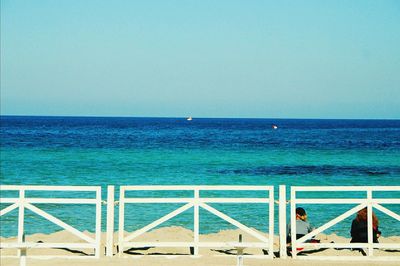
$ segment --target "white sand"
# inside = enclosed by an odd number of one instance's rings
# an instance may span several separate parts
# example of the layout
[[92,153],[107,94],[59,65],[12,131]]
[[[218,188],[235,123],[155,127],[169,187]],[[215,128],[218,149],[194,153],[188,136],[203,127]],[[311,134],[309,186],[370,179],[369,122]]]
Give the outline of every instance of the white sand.
[[[76,259],[76,257],[87,257],[82,252],[93,255],[93,250],[41,249],[28,249],[28,255],[65,255],[75,257],[74,259],[62,259],[52,258],[47,260],[28,258],[28,265],[41,265],[46,266],[55,265],[59,266],[70,265],[100,265],[104,266],[109,265],[171,265],[175,266],[196,265],[236,265],[236,254],[234,249],[220,248],[208,249],[210,248],[200,248],[200,256],[196,257],[190,255],[189,248],[153,248],[136,249],[124,254],[122,258],[116,255],[112,258],[103,256],[99,259],[92,258],[88,259]],[[318,261],[291,259],[264,259],[244,258],[244,265],[308,265],[312,266],[321,265],[342,265],[346,266],[367,265],[400,265],[400,250],[395,251],[379,250],[374,249],[374,254],[379,260],[379,256],[390,256],[399,260],[397,262],[367,261],[347,261],[341,262],[333,260],[328,260]],[[149,241],[153,242],[162,241],[174,242],[175,241],[193,241],[193,232],[187,229],[180,227],[164,227],[144,234],[136,239],[136,241]],[[225,230],[218,233],[203,235],[200,236],[200,240],[206,242],[232,242],[238,240],[238,235],[242,233],[244,242],[258,241],[240,230]],[[66,231],[61,231],[49,235],[43,234],[36,234],[25,237],[27,242],[35,242],[39,241],[51,243],[63,242],[76,243],[85,242]],[[320,256],[324,255],[335,256],[357,256],[363,258],[360,252],[346,249],[342,250],[327,249],[325,250],[305,250],[303,256]],[[15,265],[19,265],[18,259],[14,258],[3,258],[7,255],[16,255],[16,249],[3,249],[0,251],[1,261],[1,266]],[[348,243],[350,239],[343,238],[336,235],[326,235],[320,234],[318,237],[322,243],[328,243],[332,241],[339,243]],[[383,238],[379,238],[381,243],[400,243],[400,237],[393,237]],[[262,249],[250,249],[245,249],[245,254],[258,255],[263,255]],[[274,248],[275,253],[279,250],[279,239],[275,235]],[[1,238],[0,242],[16,242],[16,237],[11,238]],[[102,238],[104,245],[105,237],[104,232]],[[93,236],[91,233],[86,232],[86,234]],[[117,239],[117,232],[114,237]]]

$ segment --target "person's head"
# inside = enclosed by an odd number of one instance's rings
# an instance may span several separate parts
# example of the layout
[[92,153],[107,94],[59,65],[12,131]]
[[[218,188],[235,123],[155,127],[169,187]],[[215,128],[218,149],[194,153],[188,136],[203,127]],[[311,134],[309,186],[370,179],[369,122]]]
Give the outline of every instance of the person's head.
[[[359,211],[358,212],[356,218],[357,221],[367,221],[368,213],[367,208],[364,208]],[[379,222],[377,217],[376,216],[374,212],[372,212],[372,216],[373,224],[374,227],[378,226]]]
[[305,221],[307,220],[307,216],[306,212],[303,208],[299,207],[297,208],[296,209],[296,219]]

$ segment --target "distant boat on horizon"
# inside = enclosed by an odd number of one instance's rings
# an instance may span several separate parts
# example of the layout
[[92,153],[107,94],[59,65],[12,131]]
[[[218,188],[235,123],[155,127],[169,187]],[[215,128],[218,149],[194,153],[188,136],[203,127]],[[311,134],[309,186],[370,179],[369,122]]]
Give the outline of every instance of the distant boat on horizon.
[[273,130],[278,129],[278,126],[276,125],[272,125],[272,129],[275,129]]
[[190,121],[192,121],[192,117],[190,116],[185,120]]

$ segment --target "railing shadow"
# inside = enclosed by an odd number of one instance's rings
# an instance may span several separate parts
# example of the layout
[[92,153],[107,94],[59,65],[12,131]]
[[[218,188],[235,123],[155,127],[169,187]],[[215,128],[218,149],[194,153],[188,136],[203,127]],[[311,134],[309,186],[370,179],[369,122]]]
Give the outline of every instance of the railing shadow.
[[[67,251],[74,254],[79,254],[85,256],[91,256],[94,254],[91,254],[84,252],[80,250],[76,250],[68,248],[53,248],[55,249]],[[45,243],[42,241],[37,241],[37,243]]]
[[[230,255],[237,255],[237,250],[235,249],[211,249],[209,250],[214,251],[216,252],[225,254]],[[253,254],[249,253],[244,252],[243,255],[251,255]]]
[[149,252],[151,253],[137,252],[140,251],[145,251],[155,247],[134,247],[124,251],[123,253],[130,255],[161,255],[165,256],[176,255],[191,255],[188,253],[176,253],[164,252],[166,253],[160,252]]

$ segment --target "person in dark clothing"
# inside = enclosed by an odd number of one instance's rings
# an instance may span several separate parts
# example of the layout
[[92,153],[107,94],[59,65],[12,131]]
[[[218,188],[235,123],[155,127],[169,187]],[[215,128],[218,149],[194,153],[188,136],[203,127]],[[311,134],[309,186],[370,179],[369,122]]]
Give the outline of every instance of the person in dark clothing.
[[[352,221],[351,232],[351,236],[352,238],[350,242],[353,243],[368,243],[368,233],[367,216],[368,218],[367,212],[367,208],[364,208],[358,212],[356,218]],[[378,228],[379,223],[378,219],[374,213],[372,211],[373,231],[373,241],[374,243],[378,243],[378,238],[380,237],[381,233]]]

